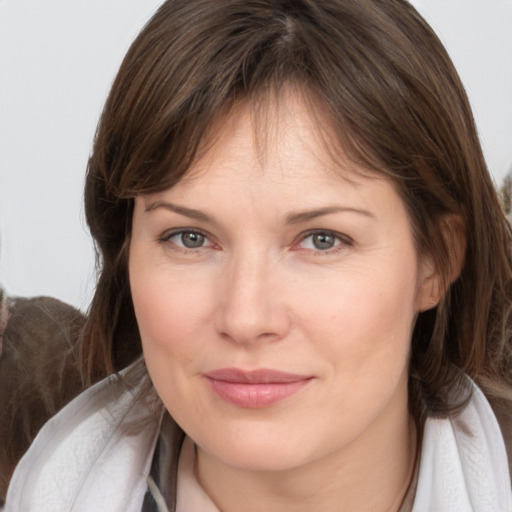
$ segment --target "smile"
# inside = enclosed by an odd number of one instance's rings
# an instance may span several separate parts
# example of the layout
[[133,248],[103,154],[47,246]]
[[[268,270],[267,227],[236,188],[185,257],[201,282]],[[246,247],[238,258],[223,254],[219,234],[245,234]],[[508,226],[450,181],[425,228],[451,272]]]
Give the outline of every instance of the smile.
[[237,369],[221,369],[204,374],[212,389],[222,400],[239,407],[255,409],[268,407],[295,394],[302,389],[311,381],[313,377],[263,369],[254,371],[245,371]]

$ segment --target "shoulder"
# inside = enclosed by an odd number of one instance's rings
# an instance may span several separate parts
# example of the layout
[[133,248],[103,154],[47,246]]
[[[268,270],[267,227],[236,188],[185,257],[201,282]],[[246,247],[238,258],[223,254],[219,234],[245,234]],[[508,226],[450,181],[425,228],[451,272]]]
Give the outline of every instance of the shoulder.
[[149,407],[139,396],[138,388],[128,388],[122,379],[112,376],[85,391],[69,404],[45,425],[32,445],[17,467],[8,490],[5,512],[38,510],[57,512],[67,510],[93,511],[106,510],[139,511],[146,488],[146,482],[158,433],[161,414],[159,409]]
[[512,510],[512,497],[506,449],[498,422],[488,401],[480,389],[470,380],[472,389],[471,398],[461,411],[447,418],[428,418],[425,424],[421,452],[420,463],[414,510],[454,510],[461,511],[480,510],[484,511],[505,510]]

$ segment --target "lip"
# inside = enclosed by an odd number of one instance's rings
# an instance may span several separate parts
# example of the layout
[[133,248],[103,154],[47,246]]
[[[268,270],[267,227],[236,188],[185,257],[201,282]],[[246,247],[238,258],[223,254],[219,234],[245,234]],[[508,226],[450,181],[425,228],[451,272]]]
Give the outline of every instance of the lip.
[[308,375],[295,374],[269,369],[262,369],[247,371],[234,368],[226,368],[212,371],[204,375],[214,392],[223,400],[233,405],[244,408],[256,409],[268,407],[295,394],[309,384],[313,377]]

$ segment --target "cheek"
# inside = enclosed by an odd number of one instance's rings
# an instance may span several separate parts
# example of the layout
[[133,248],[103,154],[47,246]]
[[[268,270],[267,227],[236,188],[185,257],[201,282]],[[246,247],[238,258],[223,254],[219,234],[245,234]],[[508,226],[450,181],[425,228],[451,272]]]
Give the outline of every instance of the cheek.
[[206,354],[201,342],[205,335],[201,331],[201,325],[205,324],[204,302],[198,294],[198,290],[190,286],[182,286],[179,280],[175,280],[172,285],[161,278],[157,280],[145,279],[132,279],[132,291],[134,307],[141,336],[143,352],[147,368],[157,392],[175,419],[197,418],[201,417],[200,402],[191,391],[191,384],[196,382],[199,371],[205,364]]
[[[304,328],[308,330],[310,336],[317,340],[317,347],[321,348],[336,374],[345,376],[370,375],[387,371],[394,372],[401,370],[408,360],[411,333],[416,313],[415,309],[416,297],[416,272],[404,272],[403,259],[397,264],[387,265],[382,269],[357,269],[326,281],[321,293],[309,294],[307,304],[303,304],[301,316]],[[410,258],[410,268],[416,259]]]
[[204,288],[195,286],[190,282],[182,283],[179,279],[168,282],[164,279],[154,281],[147,279],[140,281],[136,279],[132,281],[132,296],[137,320],[146,357],[150,356],[152,352],[169,352],[175,355],[181,353],[185,356],[194,347],[194,340],[198,340],[198,332],[209,321],[211,300],[208,292]]
[[186,333],[192,330],[194,318],[194,311],[189,307],[184,306],[191,303],[180,292],[179,288],[173,288],[171,293],[163,283],[154,284],[146,282],[138,286],[132,283],[132,296],[138,324],[144,342],[150,340],[152,344],[158,345],[167,343],[170,333]]
[[212,357],[211,351],[205,350],[212,343],[211,324],[211,309],[212,299],[209,286],[205,286],[204,276],[198,279],[163,271],[163,267],[157,271],[148,271],[146,266],[132,265],[130,280],[135,313],[141,336],[144,356],[147,368],[155,389],[173,418],[189,433],[194,432],[198,425],[202,424],[206,409],[204,398],[200,392],[202,385],[201,371],[208,367],[209,362]]
[[152,359],[157,360],[166,353],[171,356],[167,362],[173,364],[192,358],[191,352],[198,337],[198,330],[207,323],[210,312],[211,296],[210,287],[204,285],[209,282],[190,269],[184,268],[177,270],[169,265],[158,251],[140,235],[133,238],[130,250],[129,273],[131,293],[145,357],[149,364]]

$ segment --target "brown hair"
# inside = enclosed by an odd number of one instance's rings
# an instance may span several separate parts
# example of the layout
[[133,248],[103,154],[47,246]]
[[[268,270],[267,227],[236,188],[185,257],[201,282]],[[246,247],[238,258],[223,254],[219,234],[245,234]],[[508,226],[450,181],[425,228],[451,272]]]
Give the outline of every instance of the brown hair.
[[16,465],[26,451],[44,423],[84,389],[78,362],[78,342],[85,318],[78,310],[56,299],[49,297],[19,298],[8,298],[0,287],[0,311],[3,315],[3,327],[0,333],[0,508],[5,498],[10,479]]
[[[449,290],[437,308],[420,314],[413,334],[410,384],[412,409],[417,420],[427,412],[447,415],[451,410],[446,390],[463,387],[462,370],[479,383],[489,395],[511,397],[510,348],[511,273],[510,230],[502,212],[483,157],[467,97],[451,61],[436,35],[408,2],[404,0],[170,0],[164,3],[133,43],[122,64],[102,114],[88,168],[85,191],[86,216],[99,253],[100,275],[90,312],[83,352],[86,369],[117,370],[140,354],[141,346],[129,290],[127,263],[134,196],[171,187],[184,175],[214,119],[238,99],[262,97],[293,82],[323,102],[344,150],[359,164],[393,178],[409,210],[419,252],[430,255]],[[454,245],[444,222],[450,215],[459,219],[458,228],[466,233],[466,255],[460,276],[450,287]]]

